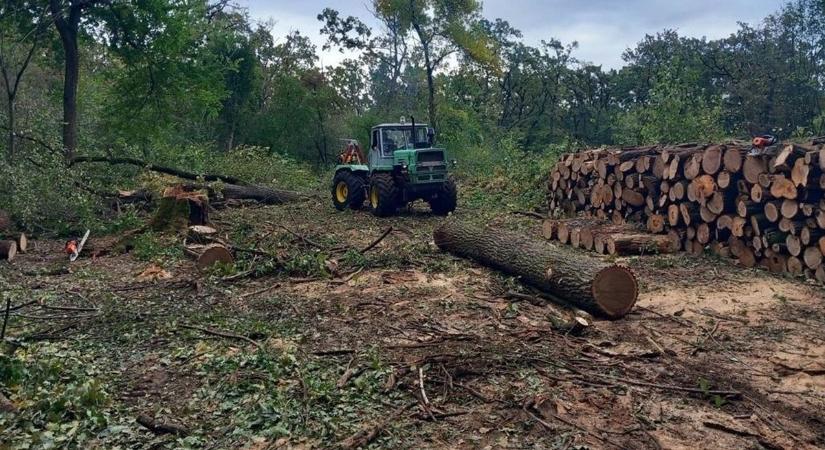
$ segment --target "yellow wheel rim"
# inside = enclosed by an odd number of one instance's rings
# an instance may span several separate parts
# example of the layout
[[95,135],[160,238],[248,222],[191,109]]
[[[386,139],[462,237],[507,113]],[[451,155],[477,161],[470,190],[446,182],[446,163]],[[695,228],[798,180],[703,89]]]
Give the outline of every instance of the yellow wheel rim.
[[346,182],[342,181],[337,184],[336,189],[336,198],[339,203],[343,203],[347,201],[348,193],[348,187]]
[[372,187],[370,191],[370,201],[371,205],[373,208],[377,208],[378,206],[379,199],[378,192],[377,188],[373,187]]

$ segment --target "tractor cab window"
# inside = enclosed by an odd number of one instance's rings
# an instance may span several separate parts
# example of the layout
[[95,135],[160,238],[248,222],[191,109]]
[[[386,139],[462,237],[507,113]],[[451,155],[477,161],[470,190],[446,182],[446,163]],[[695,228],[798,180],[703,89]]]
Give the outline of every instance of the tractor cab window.
[[[381,130],[383,143],[382,152],[384,156],[391,156],[395,150],[402,149],[414,149],[414,144],[411,127],[398,127],[396,128],[384,128]],[[420,144],[427,142],[427,127],[416,127],[416,142]]]
[[371,150],[375,150],[377,151],[380,144],[379,137],[379,131],[375,129],[372,133],[372,137],[371,142],[372,140]]

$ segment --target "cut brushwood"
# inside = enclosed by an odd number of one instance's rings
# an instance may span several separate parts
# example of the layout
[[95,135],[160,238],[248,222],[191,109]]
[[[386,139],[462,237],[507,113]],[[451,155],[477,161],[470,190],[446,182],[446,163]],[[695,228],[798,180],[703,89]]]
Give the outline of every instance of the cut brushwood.
[[463,257],[471,258],[479,262],[520,277],[529,284],[571,303],[589,312],[614,319],[623,317],[631,310],[638,296],[638,286],[635,276],[628,268],[608,265],[600,261],[545,242],[531,239],[508,231],[487,229],[457,222],[447,222],[434,231],[434,242],[442,249]]

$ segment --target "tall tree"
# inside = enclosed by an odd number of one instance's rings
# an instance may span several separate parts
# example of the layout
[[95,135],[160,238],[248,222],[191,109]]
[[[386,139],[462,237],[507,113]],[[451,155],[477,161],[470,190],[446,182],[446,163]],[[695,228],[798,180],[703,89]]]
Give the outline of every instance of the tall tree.
[[481,4],[476,0],[375,0],[374,9],[382,17],[397,17],[402,30],[413,30],[417,43],[423,57],[423,65],[427,81],[428,97],[427,105],[430,125],[437,126],[437,117],[435,75],[449,56],[461,51],[478,61],[493,65],[497,65],[497,57],[490,47],[490,44],[480,25]]
[[16,103],[22,79],[36,51],[41,43],[41,39],[49,25],[46,15],[48,9],[28,0],[7,0],[0,8],[0,69],[5,89],[7,104],[7,158],[10,163],[14,160],[16,151]]
[[84,11],[105,0],[49,0],[49,5],[52,20],[59,34],[64,54],[63,113],[62,127],[63,131],[63,149],[65,158],[68,162],[73,158],[77,148],[78,140],[78,125],[77,96],[80,73],[80,57],[78,43],[80,21]]

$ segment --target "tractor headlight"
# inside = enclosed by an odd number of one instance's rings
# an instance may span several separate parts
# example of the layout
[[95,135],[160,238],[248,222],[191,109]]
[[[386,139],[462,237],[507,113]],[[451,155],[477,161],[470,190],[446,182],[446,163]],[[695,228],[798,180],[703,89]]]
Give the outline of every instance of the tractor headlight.
[[407,170],[408,168],[408,163],[405,161],[403,161],[402,160],[401,165],[402,170]]

